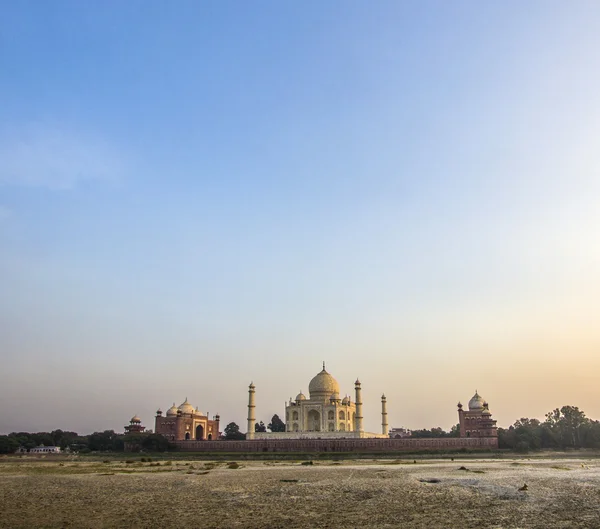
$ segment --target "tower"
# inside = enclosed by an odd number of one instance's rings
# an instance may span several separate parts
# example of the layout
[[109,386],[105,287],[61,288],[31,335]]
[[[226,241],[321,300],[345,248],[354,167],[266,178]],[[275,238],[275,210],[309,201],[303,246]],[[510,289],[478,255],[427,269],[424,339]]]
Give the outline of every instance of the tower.
[[254,439],[255,419],[255,387],[252,381],[249,387],[248,414],[248,422],[246,438],[248,440]]
[[387,402],[385,394],[383,394],[381,398],[382,410],[382,434],[387,436],[389,435],[389,431],[387,415]]
[[363,432],[362,402],[361,391],[361,382],[357,379],[355,383],[355,405],[356,409],[355,426],[355,432]]

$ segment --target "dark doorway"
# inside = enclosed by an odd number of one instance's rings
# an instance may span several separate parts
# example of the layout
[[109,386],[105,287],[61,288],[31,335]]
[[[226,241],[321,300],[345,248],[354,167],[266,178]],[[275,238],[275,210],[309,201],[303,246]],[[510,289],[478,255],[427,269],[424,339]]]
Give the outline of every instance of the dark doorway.
[[190,438],[190,433],[188,432],[186,432],[185,436],[185,440],[189,440]]
[[196,429],[196,438],[197,440],[201,440],[204,439],[204,429],[202,425],[198,425]]

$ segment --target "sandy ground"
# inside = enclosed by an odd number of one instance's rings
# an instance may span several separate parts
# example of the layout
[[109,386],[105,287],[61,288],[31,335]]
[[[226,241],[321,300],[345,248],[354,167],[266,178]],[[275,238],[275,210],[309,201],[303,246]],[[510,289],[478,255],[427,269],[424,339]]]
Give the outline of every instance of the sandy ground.
[[[370,461],[316,462],[311,467],[295,462],[240,462],[240,468],[229,468],[229,464],[192,461],[179,461],[155,463],[125,462],[62,461],[3,458],[0,462],[0,528],[58,527],[89,528],[112,527],[317,528],[387,528],[391,527],[520,528],[600,527],[600,460],[547,459],[543,460],[480,460]],[[519,490],[526,482],[527,491]]]

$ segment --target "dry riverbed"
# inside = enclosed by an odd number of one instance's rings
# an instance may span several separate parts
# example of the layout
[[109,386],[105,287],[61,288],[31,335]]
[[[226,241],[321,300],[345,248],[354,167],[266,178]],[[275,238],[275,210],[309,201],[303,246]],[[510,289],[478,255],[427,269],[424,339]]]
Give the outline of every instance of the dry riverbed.
[[145,462],[106,461],[37,459],[4,457],[0,461],[0,527],[13,529],[38,527],[85,528],[117,527],[162,528],[201,527],[224,528],[389,528],[393,527],[512,528],[600,527],[600,459],[490,460],[408,460],[320,461],[310,465],[299,462],[254,461],[233,463],[197,461]]

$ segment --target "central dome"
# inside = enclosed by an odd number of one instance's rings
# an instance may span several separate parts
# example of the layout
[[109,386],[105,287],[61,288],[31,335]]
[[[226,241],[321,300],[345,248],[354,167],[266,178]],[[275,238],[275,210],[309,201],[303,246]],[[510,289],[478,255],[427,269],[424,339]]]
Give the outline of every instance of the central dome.
[[179,407],[178,410],[186,414],[192,414],[195,412],[194,408],[188,401],[187,396],[185,400]]
[[474,396],[473,396],[469,402],[468,406],[470,411],[478,411],[483,409],[484,407],[484,399],[479,395],[477,391],[476,392]]
[[335,393],[339,394],[340,390],[339,385],[335,378],[325,370],[323,366],[323,370],[316,375],[309,383],[309,391],[311,399],[319,399],[328,400],[334,392]]

